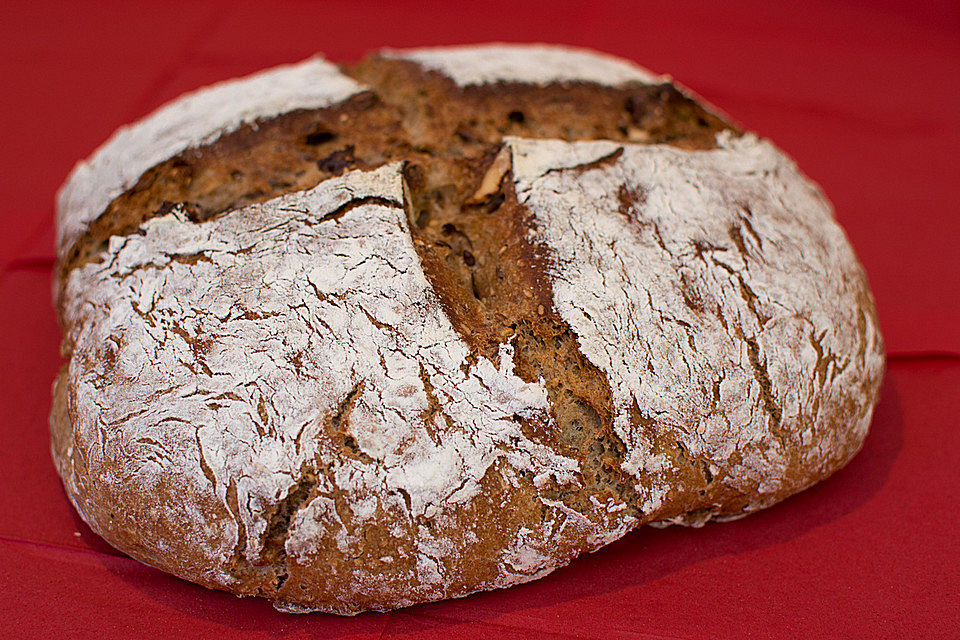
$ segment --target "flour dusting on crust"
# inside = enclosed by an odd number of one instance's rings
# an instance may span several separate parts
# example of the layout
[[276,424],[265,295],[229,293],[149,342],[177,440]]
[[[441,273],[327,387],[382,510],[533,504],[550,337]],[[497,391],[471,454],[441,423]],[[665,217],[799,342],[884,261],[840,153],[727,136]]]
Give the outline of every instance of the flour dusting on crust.
[[666,80],[632,63],[596,52],[554,45],[528,45],[497,44],[481,46],[424,48],[404,50],[383,50],[380,55],[414,62],[427,69],[443,73],[461,87],[502,82],[514,82],[545,85],[556,82],[591,82],[612,86],[630,82],[657,84]]
[[149,168],[190,148],[210,142],[246,123],[299,109],[326,107],[341,101],[363,90],[362,86],[318,56],[299,63],[278,67],[243,78],[219,83],[185,95],[166,105],[139,122],[119,129],[94,155],[76,166],[58,196],[58,256],[62,259],[72,243],[82,234],[89,223],[103,212],[111,200],[128,188]]
[[[499,461],[515,469],[565,485],[575,481],[577,462],[523,436],[517,419],[551,421],[544,386],[523,381],[513,373],[512,347],[502,344],[497,363],[482,357],[470,364],[470,350],[453,329],[423,273],[407,227],[399,165],[393,164],[370,173],[354,172],[316,187],[195,225],[180,209],[145,222],[139,234],[112,238],[105,260],[74,270],[68,279],[64,316],[74,348],[68,371],[77,415],[75,429],[88,473],[100,469],[102,483],[123,483],[122,491],[148,494],[161,478],[178,478],[195,494],[218,500],[236,516],[223,538],[225,550],[247,541],[240,551],[249,562],[261,562],[268,511],[293,490],[305,466],[319,470],[315,494],[294,514],[285,550],[304,563],[330,539],[347,553],[360,542],[355,533],[385,513],[405,529],[423,518],[440,518],[439,533],[421,532],[420,545],[454,544],[442,526],[442,515],[472,500],[486,471]],[[324,429],[334,413],[356,445],[355,455],[343,455]],[[415,582],[428,589],[447,579],[425,553]],[[199,512],[184,530],[202,532],[209,522]],[[338,510],[333,494],[347,497],[347,511]],[[114,465],[125,470],[121,478],[106,471]],[[441,409],[431,415],[428,394]]]
[[[815,472],[834,451],[855,448],[865,435],[872,409],[869,399],[884,370],[879,328],[862,310],[863,298],[868,296],[855,255],[818,190],[780,151],[753,136],[719,135],[717,151],[686,151],[667,146],[619,145],[613,143],[510,140],[518,199],[531,210],[537,226],[537,239],[552,250],[554,304],[579,337],[582,352],[609,378],[616,410],[615,430],[629,450],[622,467],[636,477],[647,514],[659,507],[669,487],[663,484],[668,458],[656,453],[642,422],[674,432],[689,454],[706,462],[736,490],[759,493],[755,506],[764,506],[764,496],[776,494],[798,466]],[[834,429],[838,416],[847,418],[850,424]],[[788,454],[798,449],[801,461]]]

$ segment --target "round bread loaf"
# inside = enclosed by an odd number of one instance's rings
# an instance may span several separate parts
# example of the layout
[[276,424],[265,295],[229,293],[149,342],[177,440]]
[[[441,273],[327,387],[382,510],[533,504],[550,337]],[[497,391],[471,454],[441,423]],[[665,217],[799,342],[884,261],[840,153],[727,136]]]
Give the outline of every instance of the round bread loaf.
[[71,502],[95,532],[134,558],[208,587],[269,598],[281,610],[347,613],[400,607],[530,581],[645,524],[702,524],[710,519],[732,519],[769,506],[823,479],[847,463],[864,442],[884,368],[882,340],[865,274],[818,188],[775,146],[736,127],[663,77],[601,54],[550,46],[488,46],[381,52],[348,69],[315,58],[188,94],[117,134],[72,173],[59,195],[57,300],[66,362],[54,386],[52,454]]

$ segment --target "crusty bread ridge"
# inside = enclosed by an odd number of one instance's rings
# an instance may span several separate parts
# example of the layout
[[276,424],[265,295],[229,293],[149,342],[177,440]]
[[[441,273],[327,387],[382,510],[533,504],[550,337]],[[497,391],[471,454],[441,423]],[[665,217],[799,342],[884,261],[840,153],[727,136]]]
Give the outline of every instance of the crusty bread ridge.
[[835,472],[860,450],[884,371],[883,345],[866,276],[819,189],[773,144],[741,131],[665,78],[599,53],[541,45],[488,46],[381,52],[346,70],[316,58],[194,93],[119,132],[69,177],[58,203],[57,304],[67,362],[54,385],[51,450],[68,496],[91,529],[131,556],[207,587],[269,598],[282,610],[345,613],[395,608],[530,581],[645,524],[690,524],[740,517],[784,499]]

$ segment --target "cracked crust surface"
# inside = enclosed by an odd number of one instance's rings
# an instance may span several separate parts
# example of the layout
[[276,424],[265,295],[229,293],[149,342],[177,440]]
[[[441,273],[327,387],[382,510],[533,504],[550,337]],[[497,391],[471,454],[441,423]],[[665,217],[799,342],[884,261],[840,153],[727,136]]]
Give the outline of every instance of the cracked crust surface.
[[100,215],[113,198],[119,195],[148,169],[188,148],[213,140],[247,123],[299,109],[323,107],[339,102],[360,91],[360,85],[323,59],[316,57],[294,65],[286,65],[259,73],[239,81],[227,81],[184,96],[160,109],[135,125],[121,128],[89,159],[77,165],[58,195],[57,240],[58,257],[62,260],[68,247],[75,242],[86,226]]
[[[829,475],[848,461],[865,437],[884,367],[883,349],[865,276],[820,191],[775,147],[731,126],[658,76],[609,57],[552,47],[499,46],[384,52],[343,73],[319,59],[199,92],[126,130],[75,171],[61,198],[59,305],[67,362],[55,385],[51,422],[53,455],[71,502],[96,532],[128,554],[204,586],[269,598],[282,610],[342,613],[389,609],[533,580],[643,524],[700,524],[762,509]],[[310,72],[309,82],[275,82],[278,99],[254,96],[263,79]],[[244,110],[219,108],[218,90],[247,102]],[[104,168],[140,157],[118,176]],[[170,143],[170,122],[189,123]]]

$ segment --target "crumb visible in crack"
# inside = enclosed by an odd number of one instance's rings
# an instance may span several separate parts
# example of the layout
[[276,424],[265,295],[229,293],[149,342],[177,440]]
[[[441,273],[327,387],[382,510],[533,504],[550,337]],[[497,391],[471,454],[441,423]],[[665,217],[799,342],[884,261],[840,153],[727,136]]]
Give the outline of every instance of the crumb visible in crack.
[[629,220],[636,222],[639,220],[642,208],[646,202],[647,194],[645,189],[639,185],[632,185],[625,183],[619,187],[617,193],[618,203],[618,212]]
[[773,395],[771,382],[765,360],[760,359],[760,346],[754,337],[741,336],[743,341],[747,348],[748,357],[754,377],[759,383],[763,408],[769,416],[771,431],[779,437],[779,432],[782,416],[782,410]]
[[247,544],[247,530],[240,513],[237,488],[235,479],[231,478],[228,485],[226,495],[226,504],[237,526],[237,543],[234,549],[232,563],[232,570],[237,571],[245,564],[246,560],[245,552]]
[[403,204],[393,199],[379,196],[363,196],[365,197],[355,198],[350,200],[331,211],[323,215],[318,222],[337,221],[350,211],[363,206],[374,205],[396,208],[403,208]]

